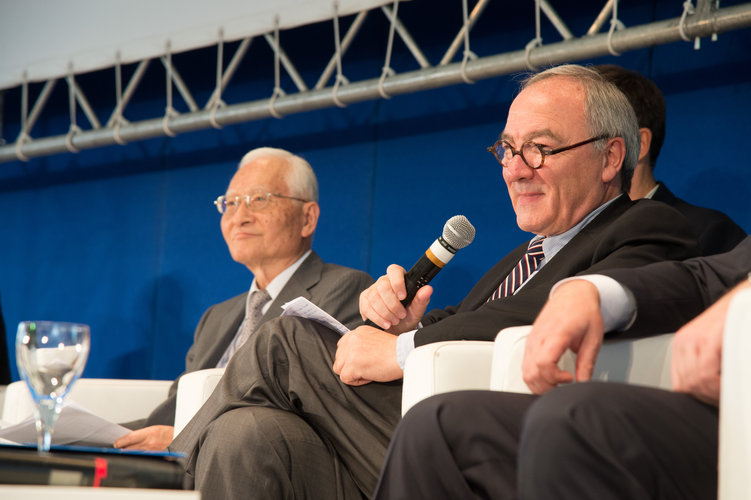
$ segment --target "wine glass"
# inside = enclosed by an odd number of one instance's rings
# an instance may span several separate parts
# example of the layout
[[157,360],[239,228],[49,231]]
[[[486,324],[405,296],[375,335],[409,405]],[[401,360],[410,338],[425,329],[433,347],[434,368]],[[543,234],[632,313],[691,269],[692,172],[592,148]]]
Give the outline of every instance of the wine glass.
[[87,359],[90,347],[90,327],[82,324],[48,321],[24,321],[19,323],[16,339],[16,357],[18,371],[27,384],[36,405],[36,426],[38,437],[38,450],[46,452],[50,450],[52,432],[66,396],[72,385],[82,373]]

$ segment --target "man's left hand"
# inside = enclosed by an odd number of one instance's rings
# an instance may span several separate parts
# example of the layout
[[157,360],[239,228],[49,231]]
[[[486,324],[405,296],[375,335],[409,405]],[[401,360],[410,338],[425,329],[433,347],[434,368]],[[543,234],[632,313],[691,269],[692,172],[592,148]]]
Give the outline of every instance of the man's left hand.
[[588,281],[577,279],[561,284],[552,295],[539,314],[527,339],[522,365],[523,379],[532,392],[536,394],[544,393],[560,384],[572,382],[574,378],[571,374],[560,369],[557,364],[568,348],[577,354],[575,371],[576,381],[585,381],[590,379],[599,350],[603,340],[603,323],[600,307],[600,298],[596,287]]
[[123,449],[132,449],[158,451],[166,449],[173,439],[174,427],[162,425],[155,425],[136,430],[130,433],[114,442],[113,447]]
[[673,388],[676,392],[687,392],[702,401],[717,406],[719,403],[721,372],[722,342],[725,319],[733,293],[731,292],[719,300],[704,312],[677,331],[673,341],[671,365],[671,377]]
[[395,380],[403,377],[403,372],[398,363],[396,355],[397,336],[369,326],[361,326],[342,336],[338,343],[333,369],[343,382],[350,385],[363,385],[373,381],[384,382]]

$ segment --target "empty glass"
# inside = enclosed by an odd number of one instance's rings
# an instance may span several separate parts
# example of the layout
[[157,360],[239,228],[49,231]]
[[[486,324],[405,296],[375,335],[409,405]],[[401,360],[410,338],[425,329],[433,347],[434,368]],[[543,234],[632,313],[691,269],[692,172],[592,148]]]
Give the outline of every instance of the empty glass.
[[36,405],[36,425],[38,436],[38,451],[50,451],[51,437],[55,423],[62,407],[64,399],[73,384],[82,373],[87,359],[90,347],[90,330],[88,325],[62,322],[42,321],[24,321],[19,323],[16,339],[16,358],[18,371],[27,384]]

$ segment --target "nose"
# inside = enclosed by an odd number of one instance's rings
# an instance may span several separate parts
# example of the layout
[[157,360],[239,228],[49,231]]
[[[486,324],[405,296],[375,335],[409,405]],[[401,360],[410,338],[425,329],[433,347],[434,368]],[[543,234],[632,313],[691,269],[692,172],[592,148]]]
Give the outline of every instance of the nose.
[[506,180],[510,182],[530,178],[534,176],[534,170],[525,163],[520,154],[516,154],[508,161],[503,169],[503,175]]
[[253,221],[256,215],[254,211],[250,209],[243,199],[241,201],[230,217],[235,223],[240,225],[251,222]]

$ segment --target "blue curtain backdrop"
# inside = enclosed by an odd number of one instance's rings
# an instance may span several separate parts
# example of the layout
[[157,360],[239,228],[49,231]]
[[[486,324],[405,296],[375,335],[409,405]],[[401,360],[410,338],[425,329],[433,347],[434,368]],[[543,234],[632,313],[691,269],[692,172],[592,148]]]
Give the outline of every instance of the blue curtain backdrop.
[[[231,260],[219,230],[219,217],[211,202],[223,192],[243,153],[264,145],[286,148],[309,159],[320,179],[322,216],[313,247],[325,260],[365,270],[377,278],[392,261],[409,267],[436,237],[449,217],[464,213],[477,228],[477,237],[434,281],[433,307],[457,303],[487,268],[530,236],[518,230],[496,160],[484,150],[503,129],[506,112],[517,86],[517,77],[509,76],[383,100],[141,142],[0,165],[0,256],[0,293],[11,346],[18,320],[51,319],[84,322],[92,326],[92,349],[85,377],[172,379],[181,372],[196,322],[207,307],[248,289],[252,277],[247,269]],[[700,51],[683,42],[583,62],[614,63],[643,72],[656,81],[666,95],[669,131],[655,173],[685,200],[725,211],[746,230],[751,230],[751,172],[748,148],[748,117],[751,113],[751,29],[723,34],[716,43],[704,38]],[[534,34],[532,2],[500,2],[492,5],[472,32],[472,50],[485,54],[522,47]],[[461,2],[436,0],[430,23],[410,13],[410,2],[400,6],[400,14],[433,63],[437,63],[459,24]],[[388,25],[376,20],[344,59],[344,73],[354,78],[381,67]],[[679,16],[682,2],[632,1],[618,10],[626,25]],[[155,72],[125,115],[134,120],[164,107],[163,73]],[[208,51],[174,57],[187,82],[194,71],[213,71],[215,52]],[[603,2],[577,2],[578,17],[565,16],[574,34],[585,32]],[[112,98],[112,75],[82,75],[88,85],[101,79],[102,93],[87,96],[103,114]],[[35,131],[67,131],[67,106],[63,106],[36,124]],[[318,25],[281,34],[293,45],[293,38],[331,40],[331,26]],[[11,92],[7,93],[2,134],[7,141],[18,133],[18,115]],[[299,69],[311,83],[330,52],[311,49],[308,59]],[[270,95],[273,81],[240,74],[241,89],[264,88]],[[414,68],[406,55],[394,60],[397,70]],[[203,103],[213,86],[194,91]],[[545,28],[544,40],[552,42],[560,38]],[[271,67],[271,53],[255,55]],[[242,97],[226,95],[229,103]],[[431,34],[445,32],[447,40]]]

